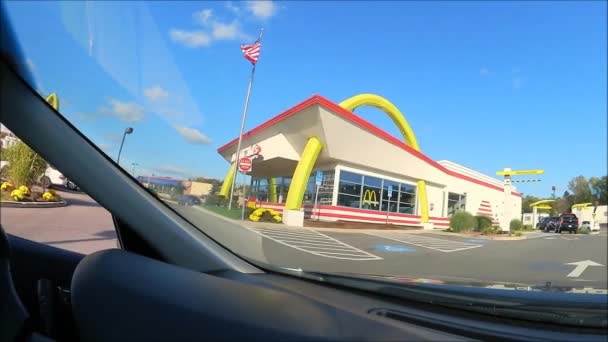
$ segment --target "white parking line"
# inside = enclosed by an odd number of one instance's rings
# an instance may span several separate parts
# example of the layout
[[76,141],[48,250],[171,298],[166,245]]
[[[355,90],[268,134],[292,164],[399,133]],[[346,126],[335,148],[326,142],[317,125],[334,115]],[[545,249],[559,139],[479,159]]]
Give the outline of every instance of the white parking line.
[[454,252],[480,247],[483,245],[449,240],[445,240],[423,236],[397,232],[376,232],[374,233],[366,233],[366,234],[405,243],[416,246],[430,249],[442,252]]
[[357,248],[344,243],[336,239],[316,231],[305,229],[297,229],[280,227],[274,228],[268,228],[262,227],[258,228],[252,227],[246,227],[250,230],[259,235],[283,245],[308,253],[319,256],[330,258],[361,261],[376,260],[382,260],[382,258]]

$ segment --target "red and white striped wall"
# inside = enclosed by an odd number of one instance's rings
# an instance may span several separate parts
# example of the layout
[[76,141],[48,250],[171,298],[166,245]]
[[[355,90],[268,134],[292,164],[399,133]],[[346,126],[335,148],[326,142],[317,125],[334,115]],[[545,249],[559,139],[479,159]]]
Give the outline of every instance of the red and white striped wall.
[[[336,220],[378,223],[387,223],[387,218],[386,212],[382,212],[375,210],[370,210],[328,205],[320,205],[315,208],[311,205],[303,205],[303,209],[305,213],[306,218],[326,220],[327,221],[338,221]],[[389,213],[388,218],[388,223],[400,225],[405,225],[422,226],[421,217],[417,215],[394,213]],[[434,217],[430,217],[429,222],[433,223],[435,228],[440,229],[444,229],[449,227],[449,218]],[[273,209],[282,213],[285,204],[265,202],[257,202],[255,206]]]
[[492,224],[497,225],[500,223],[496,220],[495,221],[490,201],[484,200],[482,200],[478,209],[476,215],[480,216],[484,216],[488,217],[492,220]]

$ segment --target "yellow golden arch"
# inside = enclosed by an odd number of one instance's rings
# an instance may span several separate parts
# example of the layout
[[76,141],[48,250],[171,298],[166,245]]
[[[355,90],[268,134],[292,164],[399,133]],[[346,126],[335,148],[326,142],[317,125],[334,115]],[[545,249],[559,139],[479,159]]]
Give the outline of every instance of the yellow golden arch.
[[372,206],[378,207],[378,204],[376,192],[370,189],[367,189],[364,194],[362,201],[362,203]]
[[[308,180],[318,156],[324,146],[319,139],[313,136],[309,138],[294,173],[286,200],[285,208],[289,210],[299,210],[302,203]],[[350,111],[362,106],[371,106],[381,110],[389,116],[402,133],[405,143],[417,151],[421,151],[414,133],[404,116],[395,105],[386,99],[376,94],[364,93],[352,97],[338,104],[343,108]],[[429,218],[426,185],[424,180],[418,180],[417,183],[419,202],[422,222],[428,222]],[[230,184],[235,173],[235,166],[233,163],[225,179],[220,192],[221,195],[228,196],[230,189]],[[276,187],[270,187],[271,197],[276,197],[276,192],[273,196]]]

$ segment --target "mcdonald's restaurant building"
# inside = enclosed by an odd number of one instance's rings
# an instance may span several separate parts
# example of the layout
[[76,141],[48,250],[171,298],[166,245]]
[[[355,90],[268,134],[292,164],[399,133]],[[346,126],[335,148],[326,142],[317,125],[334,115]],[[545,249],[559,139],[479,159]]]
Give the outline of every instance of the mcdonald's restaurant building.
[[[413,131],[399,110],[387,100],[377,95],[360,94],[338,104],[318,95],[314,95],[247,132],[243,136],[240,158],[248,157],[252,162],[249,205],[274,209],[283,212],[283,220],[287,225],[301,226],[306,219],[353,221],[419,226],[428,229],[449,227],[449,217],[457,210],[465,210],[474,215],[489,216],[495,224],[508,227],[510,220],[521,216],[521,195],[510,184],[449,161],[434,161],[421,151]],[[390,116],[403,134],[402,138],[395,137],[354,114],[352,110],[361,106],[372,106]],[[228,171],[220,194],[228,197],[231,182],[236,172],[237,137],[217,150],[227,162]],[[317,175],[320,170],[321,176],[317,195]]]

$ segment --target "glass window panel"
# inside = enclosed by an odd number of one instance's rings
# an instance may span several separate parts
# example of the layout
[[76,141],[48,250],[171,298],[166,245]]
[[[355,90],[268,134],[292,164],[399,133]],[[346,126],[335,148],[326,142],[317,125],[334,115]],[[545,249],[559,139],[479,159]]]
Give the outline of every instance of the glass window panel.
[[394,213],[398,212],[398,202],[396,201],[391,201],[383,200],[382,203],[381,211],[382,211],[386,212],[387,210]]
[[346,182],[357,183],[361,184],[362,182],[362,175],[346,171],[341,171],[340,174],[340,182]]
[[360,196],[361,194],[361,184],[347,183],[340,182],[339,187],[339,193],[347,194],[351,195]]
[[342,206],[354,208],[359,208],[360,206],[360,196],[355,196],[343,194],[339,194],[338,197],[338,206]]
[[382,184],[382,179],[368,176],[364,176],[364,185],[368,186],[369,187],[374,187],[381,188]]

